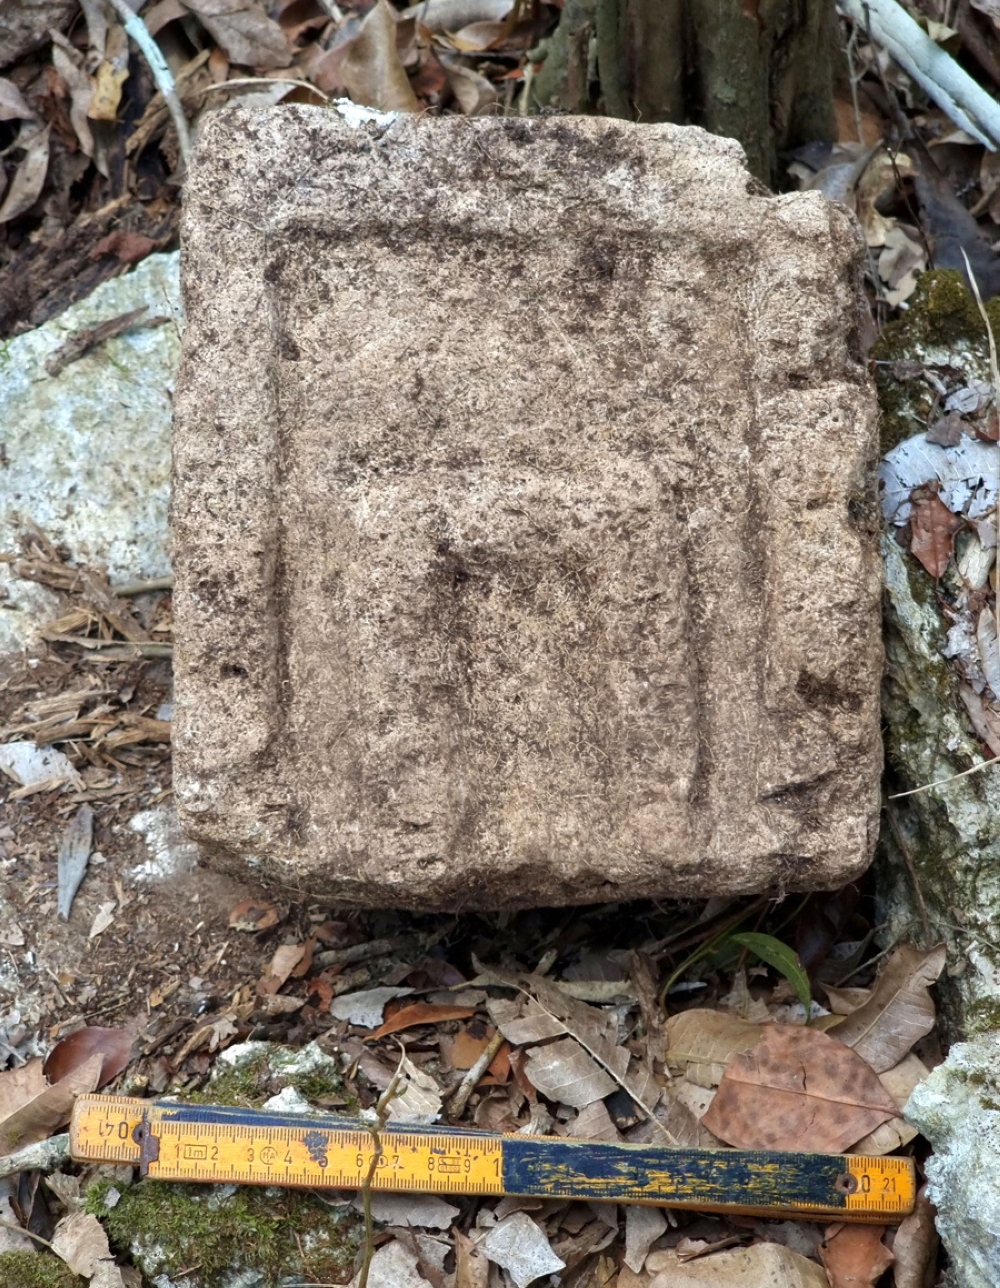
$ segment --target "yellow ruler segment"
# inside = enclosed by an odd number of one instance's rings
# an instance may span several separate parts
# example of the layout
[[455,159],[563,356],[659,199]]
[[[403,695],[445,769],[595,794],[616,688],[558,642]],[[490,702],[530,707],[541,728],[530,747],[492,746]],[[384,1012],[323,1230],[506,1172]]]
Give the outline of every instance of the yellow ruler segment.
[[[917,1178],[912,1159],[774,1151],[675,1149],[660,1146],[501,1135],[444,1126],[419,1127],[390,1124],[379,1131],[379,1151],[372,1183],[375,1189],[456,1195],[524,1195],[643,1203],[709,1211],[885,1223],[898,1222],[914,1208]],[[360,1190],[366,1184],[376,1151],[375,1138],[363,1123],[330,1115],[302,1116],[226,1107],[93,1095],[77,1099],[70,1130],[71,1154],[79,1161],[128,1163],[139,1167],[142,1176],[158,1180]]]

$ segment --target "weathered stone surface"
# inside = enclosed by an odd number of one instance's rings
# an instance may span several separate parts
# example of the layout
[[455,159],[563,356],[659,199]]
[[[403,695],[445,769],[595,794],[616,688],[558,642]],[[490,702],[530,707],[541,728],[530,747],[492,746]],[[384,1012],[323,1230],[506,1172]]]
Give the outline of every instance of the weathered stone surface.
[[1000,1130],[1000,1034],[993,1033],[971,1042],[954,1044],[946,1060],[915,1090],[905,1108],[906,1115],[930,1141],[935,1152],[925,1162],[929,1198],[937,1209],[937,1225],[950,1257],[948,1282],[958,1288],[996,1288],[1000,1256]]
[[184,824],[199,841],[300,887],[351,903],[453,908],[838,886],[868,864],[878,815],[880,642],[873,486],[873,403],[855,347],[857,234],[848,216],[813,193],[773,198],[752,185],[736,145],[693,130],[588,119],[376,121],[354,129],[325,109],[220,111],[207,121],[189,182],[183,275],[188,320],[175,419],[176,793]]
[[[911,531],[902,525],[903,511],[892,516],[883,539],[886,590],[884,635],[887,659],[883,698],[887,803],[878,886],[885,942],[946,943],[949,965],[938,986],[939,1026],[949,1040],[1000,1032],[1000,949],[995,928],[1000,920],[1000,767],[991,759],[1000,752],[996,716],[1000,686],[991,581],[996,552],[992,532],[997,494],[997,449],[993,444],[964,493],[942,481],[940,497],[969,522],[956,539],[955,558],[936,582],[909,552]],[[902,480],[911,487],[935,482],[934,454],[942,449],[928,444],[927,431],[939,417],[942,397],[914,372],[946,372],[945,396],[991,379],[987,336],[974,300],[956,272],[934,272],[923,276],[904,319],[886,328],[874,352],[878,365],[886,465],[927,452],[927,475]],[[973,419],[968,417],[953,458],[972,445]],[[995,332],[1000,329],[1000,297],[987,302]],[[985,499],[986,523],[976,526],[979,498]]]

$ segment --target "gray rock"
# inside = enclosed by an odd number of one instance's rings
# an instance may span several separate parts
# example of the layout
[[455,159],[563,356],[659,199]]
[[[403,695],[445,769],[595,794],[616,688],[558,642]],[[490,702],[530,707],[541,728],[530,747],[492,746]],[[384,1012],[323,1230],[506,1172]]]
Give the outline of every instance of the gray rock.
[[869,863],[878,815],[878,563],[874,534],[873,401],[855,348],[858,234],[847,213],[812,193],[775,198],[755,191],[736,145],[695,130],[588,119],[473,120],[402,117],[350,128],[327,109],[224,110],[207,119],[189,180],[184,265],[188,326],[175,421],[176,687],[175,789],[184,826],[219,855],[345,904],[451,908],[574,903],[615,898],[837,887]]
[[[884,717],[888,825],[883,832],[884,861],[879,869],[880,919],[888,924],[885,942],[947,943],[949,964],[938,988],[943,1032],[952,1040],[1000,1030],[1000,950],[995,929],[1000,920],[1000,765],[967,772],[1000,749],[993,682],[1000,693],[1000,662],[993,633],[994,608],[987,580],[993,560],[992,508],[996,499],[996,447],[991,444],[964,486],[958,466],[969,447],[978,450],[971,421],[953,452],[927,443],[925,431],[938,414],[937,403],[956,389],[975,388],[990,376],[988,345],[975,305],[957,273],[926,274],[904,320],[886,329],[875,351],[886,432],[893,436],[881,474],[892,494],[884,497],[888,521],[883,542],[886,587]],[[899,526],[904,515],[894,507],[902,492],[892,481],[902,472],[903,487],[936,480],[947,503],[969,523],[957,540],[956,557],[937,586],[906,548],[908,532]],[[948,378],[940,391],[931,384]]]
[[953,1046],[947,1059],[914,1092],[905,1108],[906,1117],[929,1139],[935,1151],[926,1162],[929,1198],[937,1209],[937,1225],[951,1260],[950,1273],[956,1288],[995,1288],[1000,1276],[1000,1051],[1000,1035],[996,1034]]
[[[167,533],[172,393],[180,346],[178,255],[149,256],[133,272],[100,285],[90,296],[44,326],[0,344],[0,552],[15,550],[26,520],[34,521],[54,543],[65,545],[75,560],[105,565],[114,581],[161,576],[169,572]],[[53,617],[59,607],[56,597],[36,584],[11,577],[8,566],[0,563],[0,654],[22,648],[40,622]],[[168,316],[169,322],[156,328],[137,327],[100,345],[52,377],[46,370],[45,361],[73,334],[146,305],[147,317]]]

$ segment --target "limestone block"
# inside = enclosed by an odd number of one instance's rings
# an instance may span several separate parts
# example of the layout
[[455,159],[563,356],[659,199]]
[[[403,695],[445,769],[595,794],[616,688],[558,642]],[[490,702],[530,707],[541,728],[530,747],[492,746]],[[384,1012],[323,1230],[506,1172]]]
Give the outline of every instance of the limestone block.
[[352,127],[328,109],[221,110],[206,121],[189,181],[182,272],[188,321],[175,415],[176,795],[185,827],[214,853],[345,904],[447,909],[838,887],[869,863],[878,813],[880,652],[872,399],[856,346],[858,236],[850,216],[815,193],[772,198],[749,179],[737,144],[691,129],[572,118],[514,120],[382,118]]

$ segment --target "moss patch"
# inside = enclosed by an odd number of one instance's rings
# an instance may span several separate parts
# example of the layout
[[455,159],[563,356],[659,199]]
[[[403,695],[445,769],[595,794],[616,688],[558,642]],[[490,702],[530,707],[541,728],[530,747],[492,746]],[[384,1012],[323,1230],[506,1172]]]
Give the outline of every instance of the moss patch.
[[[287,1189],[143,1182],[123,1190],[112,1208],[106,1204],[112,1181],[100,1180],[87,1193],[87,1209],[104,1222],[113,1248],[129,1252],[148,1278],[164,1273],[174,1279],[187,1270],[190,1282],[214,1288],[243,1271],[257,1272],[260,1283],[270,1288],[289,1277],[307,1283],[340,1283],[350,1279],[363,1235],[363,1222],[353,1211],[329,1207],[312,1193]],[[229,1059],[220,1059],[209,1084],[198,1093],[185,1093],[184,1101],[256,1109],[279,1090],[291,1086],[308,1101],[343,1100],[343,1080],[334,1061],[312,1043],[299,1050],[268,1043],[253,1043],[231,1050]]]
[[340,1104],[345,1102],[344,1082],[331,1059],[324,1056],[318,1060],[310,1060],[305,1054],[310,1048],[301,1051],[260,1043],[261,1048],[258,1054],[234,1063],[221,1062],[217,1064],[211,1080],[201,1091],[184,1093],[184,1101],[202,1104],[213,1104],[249,1108],[258,1108],[270,1097],[285,1087],[293,1087],[305,1100],[315,1103],[330,1100]]
[[122,1191],[114,1208],[105,1206],[109,1183],[97,1183],[87,1194],[87,1210],[103,1219],[113,1248],[130,1251],[147,1276],[166,1274],[174,1278],[189,1268],[197,1274],[196,1282],[214,1286],[222,1282],[223,1272],[258,1271],[265,1286],[272,1288],[285,1276],[299,1276],[308,1282],[345,1282],[350,1278],[362,1235],[362,1222],[353,1212],[328,1207],[312,1194],[287,1190],[185,1185],[146,1181]]
[[85,1281],[74,1273],[62,1262],[52,1254],[27,1251],[11,1251],[0,1254],[0,1284],[5,1288],[84,1288]]

